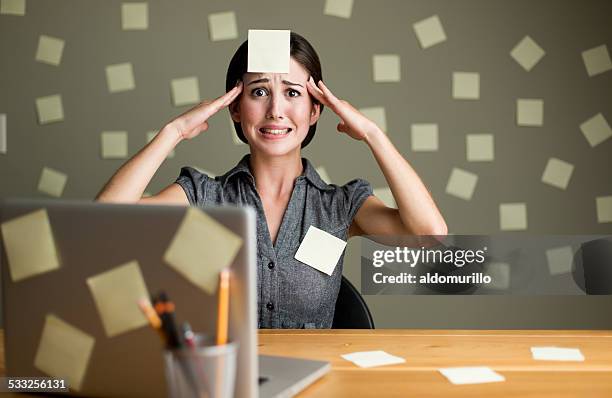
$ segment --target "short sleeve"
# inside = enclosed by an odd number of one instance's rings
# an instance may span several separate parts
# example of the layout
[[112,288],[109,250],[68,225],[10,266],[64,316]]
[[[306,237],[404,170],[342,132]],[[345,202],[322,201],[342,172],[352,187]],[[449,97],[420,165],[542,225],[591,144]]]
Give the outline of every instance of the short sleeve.
[[341,187],[345,200],[345,213],[347,218],[346,221],[347,225],[351,224],[357,212],[367,198],[368,197],[373,194],[372,187],[368,181],[361,179],[355,179],[350,181]]
[[207,175],[191,167],[182,167],[179,175],[175,182],[181,186],[185,192],[189,201],[190,205],[202,206],[206,198],[207,186],[212,179]]

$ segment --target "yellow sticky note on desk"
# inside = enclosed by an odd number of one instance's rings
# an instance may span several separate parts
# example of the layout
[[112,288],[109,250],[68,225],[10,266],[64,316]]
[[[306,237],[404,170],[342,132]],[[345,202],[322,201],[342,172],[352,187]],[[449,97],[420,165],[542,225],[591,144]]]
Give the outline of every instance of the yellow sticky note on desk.
[[11,279],[16,282],[32,276],[58,269],[60,265],[54,239],[46,209],[41,209],[3,223],[1,227],[5,249],[7,254]]
[[50,376],[58,378],[65,378],[70,389],[80,390],[95,343],[95,339],[91,336],[77,328],[65,322],[53,314],[47,314],[41,338],[34,361],[34,366],[43,372]]
[[142,299],[148,299],[149,295],[137,261],[132,261],[87,279],[87,283],[93,296],[105,330],[107,335],[111,337],[147,325],[147,320],[138,307],[138,301]]
[[172,268],[181,274],[191,282],[209,294],[214,294],[218,281],[218,274],[220,270],[229,266],[244,242],[241,238],[200,210],[195,208],[189,208],[176,233],[164,255],[164,261]]

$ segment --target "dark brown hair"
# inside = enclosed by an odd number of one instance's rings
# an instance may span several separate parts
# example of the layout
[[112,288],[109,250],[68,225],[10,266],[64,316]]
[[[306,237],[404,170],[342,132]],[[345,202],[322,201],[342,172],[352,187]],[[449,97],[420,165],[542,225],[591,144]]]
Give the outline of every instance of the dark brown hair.
[[[309,74],[313,78],[315,82],[322,80],[322,74],[320,60],[315,50],[307,40],[297,33],[290,32],[290,56],[298,62]],[[229,64],[226,76],[226,92],[232,89],[235,85],[237,81],[242,79],[243,74],[247,72],[248,56],[248,40],[242,43],[233,56]],[[314,136],[317,124],[316,123],[309,127],[308,133],[301,145],[302,149],[311,141]],[[236,131],[238,138],[245,143],[247,142],[240,123],[234,122],[234,127]],[[320,113],[322,113],[324,107],[320,103]],[[317,100],[312,98],[314,103],[319,104]]]

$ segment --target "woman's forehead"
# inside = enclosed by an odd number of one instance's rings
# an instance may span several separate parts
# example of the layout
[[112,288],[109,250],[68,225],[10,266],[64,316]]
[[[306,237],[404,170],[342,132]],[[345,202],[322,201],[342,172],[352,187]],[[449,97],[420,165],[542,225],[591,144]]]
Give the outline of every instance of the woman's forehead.
[[277,81],[279,82],[285,80],[304,83],[308,80],[309,74],[304,67],[292,58],[291,57],[290,64],[289,73],[257,73],[249,72],[245,73],[243,77],[243,81],[248,84],[249,82],[262,79],[267,79],[272,82],[273,81]]

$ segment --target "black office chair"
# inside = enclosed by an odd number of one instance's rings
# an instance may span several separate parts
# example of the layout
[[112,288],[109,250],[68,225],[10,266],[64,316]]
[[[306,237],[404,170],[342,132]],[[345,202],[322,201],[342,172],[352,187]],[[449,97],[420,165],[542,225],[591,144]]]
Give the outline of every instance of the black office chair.
[[371,314],[365,301],[357,289],[343,275],[338,297],[335,308],[335,312],[332,327],[334,329],[375,329],[374,322]]

